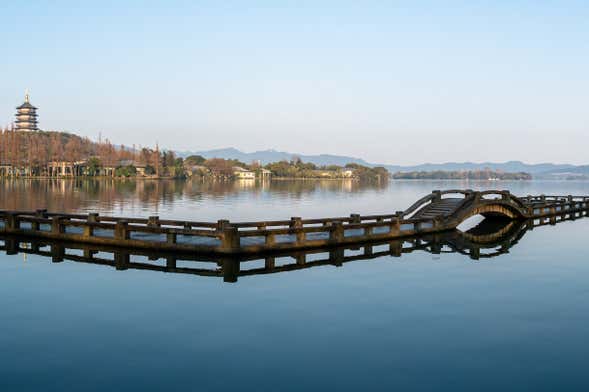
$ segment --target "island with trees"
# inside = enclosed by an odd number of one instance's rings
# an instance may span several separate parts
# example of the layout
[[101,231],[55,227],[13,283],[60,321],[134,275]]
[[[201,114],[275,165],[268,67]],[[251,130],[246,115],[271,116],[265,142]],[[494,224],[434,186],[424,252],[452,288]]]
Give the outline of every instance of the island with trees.
[[422,180],[426,179],[443,180],[524,180],[531,180],[533,175],[523,172],[512,173],[493,170],[489,169],[484,170],[458,171],[422,171],[400,172],[394,173],[392,176],[393,179],[403,179]]

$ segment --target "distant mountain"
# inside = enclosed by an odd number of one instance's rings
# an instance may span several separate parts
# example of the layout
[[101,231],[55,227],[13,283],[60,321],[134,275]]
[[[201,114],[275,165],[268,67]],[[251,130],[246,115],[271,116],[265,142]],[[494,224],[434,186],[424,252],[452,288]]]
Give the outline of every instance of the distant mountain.
[[438,170],[447,171],[465,171],[489,169],[507,172],[526,172],[534,175],[555,172],[572,170],[578,167],[577,166],[566,164],[543,163],[539,164],[527,164],[520,161],[510,161],[502,163],[490,162],[475,163],[471,162],[453,162],[437,164],[428,163],[411,166],[397,166],[387,165],[388,169],[394,172],[401,171],[434,171]]
[[580,166],[575,166],[566,168],[554,169],[539,173],[536,176],[536,178],[557,179],[589,179],[589,165],[584,165]]
[[254,161],[259,161],[264,164],[286,160],[289,161],[294,157],[298,157],[305,162],[311,162],[317,165],[344,165],[348,163],[356,163],[368,166],[376,166],[361,159],[352,157],[323,154],[319,155],[308,155],[272,150],[257,151],[250,153],[243,152],[234,148],[228,148],[224,149],[218,149],[212,150],[191,152],[185,151],[176,152],[179,156],[184,157],[191,155],[200,155],[208,159],[212,158],[235,159],[246,163],[250,163]]
[[465,171],[489,169],[506,172],[524,172],[532,174],[536,178],[556,178],[589,177],[589,165],[581,166],[566,164],[555,164],[551,163],[529,164],[519,161],[510,161],[501,163],[491,162],[476,163],[470,162],[427,163],[409,166],[370,163],[362,159],[354,157],[324,154],[316,155],[308,155],[272,150],[266,150],[247,153],[234,148],[200,151],[178,151],[177,154],[182,157],[186,157],[190,155],[200,155],[208,159],[213,158],[236,159],[246,163],[259,161],[263,164],[285,160],[289,161],[294,157],[298,157],[305,162],[311,162],[317,165],[338,165],[342,166],[348,163],[355,163],[371,167],[378,166],[383,166],[391,172],[429,171]]

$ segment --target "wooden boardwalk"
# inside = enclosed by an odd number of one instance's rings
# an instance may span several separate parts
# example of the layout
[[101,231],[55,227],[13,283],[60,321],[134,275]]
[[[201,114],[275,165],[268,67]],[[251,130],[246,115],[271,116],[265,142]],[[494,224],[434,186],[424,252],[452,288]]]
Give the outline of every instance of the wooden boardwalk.
[[485,220],[475,227],[465,232],[457,230],[404,237],[397,239],[336,247],[327,249],[316,249],[278,252],[264,255],[205,255],[193,253],[182,253],[140,249],[131,249],[101,245],[8,235],[0,235],[0,249],[11,255],[20,254],[32,254],[50,258],[53,263],[60,263],[66,261],[112,267],[119,271],[137,270],[221,278],[226,282],[236,282],[241,277],[282,273],[324,266],[340,267],[351,262],[366,261],[383,257],[401,257],[402,255],[419,251],[434,254],[457,253],[476,261],[499,257],[509,252],[528,231],[540,226],[555,224],[549,220],[511,220],[493,221]]
[[237,255],[333,247],[386,240],[453,230],[470,216],[501,217],[513,220],[531,219],[541,223],[587,216],[589,212],[589,196],[537,196],[515,197],[507,191],[496,191],[448,190],[435,191],[419,200],[406,210],[390,214],[362,216],[356,213],[346,217],[307,219],[296,217],[280,221],[232,222],[225,220],[210,222],[167,220],[154,216],[147,218],[109,217],[91,213],[87,215],[49,212],[45,210],[29,211],[0,211],[0,234],[10,234],[29,237],[60,240],[90,244],[203,254]]

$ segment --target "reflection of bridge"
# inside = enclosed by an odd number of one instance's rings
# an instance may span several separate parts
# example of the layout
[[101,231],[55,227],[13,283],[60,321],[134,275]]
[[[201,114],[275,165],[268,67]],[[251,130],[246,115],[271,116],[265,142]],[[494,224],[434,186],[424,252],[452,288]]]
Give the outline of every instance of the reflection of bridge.
[[352,246],[268,254],[264,256],[257,255],[228,255],[208,256],[185,253],[159,252],[142,249],[129,249],[99,245],[72,243],[57,240],[35,239],[10,235],[0,236],[0,249],[5,250],[7,254],[37,254],[51,258],[53,262],[61,262],[65,260],[113,267],[119,270],[135,269],[213,277],[222,277],[227,282],[236,282],[239,277],[285,272],[321,266],[340,266],[351,261],[366,260],[382,257],[399,257],[406,253],[425,251],[433,254],[450,253],[459,253],[476,260],[500,256],[516,245],[526,232],[537,226],[552,224],[556,221],[512,220],[485,220],[475,227],[465,232],[456,230],[439,233],[424,234],[386,241],[365,243]]
[[340,217],[317,219],[304,219],[297,217],[281,221],[233,222],[222,220],[215,222],[205,222],[162,220],[155,216],[147,219],[116,217],[104,217],[97,214],[82,215],[49,213],[43,210],[32,212],[0,211],[0,233],[100,245],[194,253],[236,255],[325,248],[402,238],[418,235],[438,233],[455,229],[470,216],[502,217],[514,220],[534,219],[537,223],[586,216],[589,212],[589,196],[539,196],[515,197],[507,191],[494,191],[450,190],[446,191],[435,191],[418,201],[406,210],[393,214],[362,216],[354,213],[348,217]]

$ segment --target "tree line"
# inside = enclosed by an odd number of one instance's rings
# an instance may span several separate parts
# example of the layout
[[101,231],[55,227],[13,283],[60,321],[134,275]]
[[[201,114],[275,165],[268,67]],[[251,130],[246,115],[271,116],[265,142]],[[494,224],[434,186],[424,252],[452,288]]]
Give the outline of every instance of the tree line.
[[393,179],[441,179],[470,180],[532,180],[532,175],[528,173],[522,172],[511,173],[488,169],[482,170],[460,171],[444,171],[440,170],[436,171],[421,171],[399,172],[393,174]]
[[99,175],[102,168],[106,167],[115,168],[120,175],[130,175],[136,170],[134,166],[143,165],[147,173],[157,175],[176,175],[179,162],[173,151],[166,151],[160,152],[158,148],[152,148],[132,146],[114,145],[107,139],[96,142],[88,138],[65,132],[29,131],[17,131],[12,128],[0,129],[0,165],[11,167],[16,172],[34,176],[39,176],[47,174],[48,166],[53,163],[64,163],[73,164],[84,161],[85,174],[90,176]]
[[342,166],[335,165],[319,166],[309,162],[303,162],[299,157],[294,157],[289,161],[282,161],[261,165],[258,161],[247,164],[237,160],[216,158],[206,159],[201,156],[190,156],[185,159],[176,156],[174,152],[138,146],[113,145],[108,139],[96,141],[70,133],[41,131],[17,131],[12,128],[0,129],[0,175],[15,176],[41,176],[56,175],[51,171],[52,167],[63,165],[77,168],[74,175],[95,176],[136,177],[140,174],[145,176],[182,178],[188,176],[196,176],[228,179],[235,177],[236,168],[240,168],[260,174],[264,171],[278,178],[309,178],[328,179],[351,178],[366,180],[386,180],[391,176],[384,167],[368,167],[353,163]]
[[344,166],[334,165],[325,165],[321,166],[308,162],[303,162],[299,157],[294,157],[289,161],[284,160],[263,165],[258,162],[254,162],[249,164],[232,159],[227,159],[215,158],[207,159],[198,155],[194,155],[186,158],[184,161],[187,168],[192,170],[194,174],[202,176],[225,177],[233,177],[236,166],[260,174],[264,169],[271,173],[272,177],[277,178],[323,179],[332,179],[353,178],[365,180],[386,180],[390,177],[390,173],[383,167],[368,167],[354,163],[350,163]]

